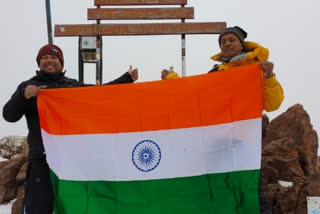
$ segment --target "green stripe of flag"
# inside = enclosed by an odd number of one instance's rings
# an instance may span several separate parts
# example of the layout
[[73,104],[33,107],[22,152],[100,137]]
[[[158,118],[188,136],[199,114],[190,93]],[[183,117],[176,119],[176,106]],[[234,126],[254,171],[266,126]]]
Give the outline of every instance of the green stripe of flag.
[[243,171],[223,173],[181,178],[155,180],[137,181],[123,181],[119,182],[111,181],[72,181],[60,180],[51,170],[51,176],[55,191],[54,195],[55,199],[55,214],[181,214],[237,214],[259,213],[258,183],[260,170],[250,170],[248,171]]

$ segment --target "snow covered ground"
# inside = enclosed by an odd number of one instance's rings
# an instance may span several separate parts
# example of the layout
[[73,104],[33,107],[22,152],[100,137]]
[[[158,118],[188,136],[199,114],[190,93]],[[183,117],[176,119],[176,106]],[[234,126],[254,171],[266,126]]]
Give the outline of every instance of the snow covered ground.
[[14,200],[5,205],[0,205],[0,214],[11,214],[11,208],[12,204],[14,201]]

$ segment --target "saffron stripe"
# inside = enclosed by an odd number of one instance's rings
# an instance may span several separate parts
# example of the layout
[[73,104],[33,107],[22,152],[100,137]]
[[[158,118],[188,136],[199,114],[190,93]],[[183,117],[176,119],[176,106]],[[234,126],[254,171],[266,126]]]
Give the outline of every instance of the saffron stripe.
[[164,130],[206,126],[233,122],[261,117],[262,107],[262,85],[260,68],[256,63],[245,66],[238,67],[226,71],[170,80],[141,83],[103,86],[97,87],[84,87],[64,89],[45,89],[38,97],[38,105],[41,128],[47,132],[54,135],[93,134],[138,132],[158,130]]

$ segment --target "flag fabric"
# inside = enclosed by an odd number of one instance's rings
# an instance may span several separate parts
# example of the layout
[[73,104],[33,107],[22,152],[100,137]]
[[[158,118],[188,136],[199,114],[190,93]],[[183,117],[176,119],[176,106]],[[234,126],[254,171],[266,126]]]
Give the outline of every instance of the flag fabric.
[[85,87],[62,89],[45,89],[38,97],[38,106],[42,135],[54,189],[55,214],[179,214],[208,214],[259,213],[258,183],[260,170],[261,150],[262,83],[261,70],[256,63],[224,71],[170,80],[129,84]]

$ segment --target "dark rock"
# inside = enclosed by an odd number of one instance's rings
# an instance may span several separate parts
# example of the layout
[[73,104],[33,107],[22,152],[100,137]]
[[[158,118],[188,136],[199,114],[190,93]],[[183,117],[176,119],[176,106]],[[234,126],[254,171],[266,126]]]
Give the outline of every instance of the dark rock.
[[303,185],[303,186],[301,189],[298,199],[298,206],[299,208],[303,208],[306,206],[307,202],[307,197],[310,196],[320,196],[320,173],[317,173],[313,175],[308,177],[308,178]]
[[271,201],[273,205],[274,213],[275,214],[290,213],[295,214],[295,209],[297,205],[297,195],[294,188],[290,187],[289,188],[281,186],[282,185],[276,184],[270,184],[266,186],[266,188],[268,192],[268,198],[271,198]]
[[0,187],[0,204],[6,202],[8,202],[15,198],[16,198],[17,185],[14,183],[7,183],[5,184],[1,184]]
[[16,182],[17,184],[21,184],[25,182],[26,176],[27,166],[28,162],[25,162],[20,169],[19,172],[16,177]]
[[0,162],[0,203],[7,202],[8,202],[13,199],[16,198],[16,194],[18,185],[16,182],[16,177],[19,172],[22,165],[27,161],[27,157],[25,156],[20,156],[22,157],[12,159],[7,161],[4,161]]
[[17,188],[17,190],[16,197],[17,199],[24,198],[25,190],[25,185],[24,184],[20,186]]
[[[300,104],[296,104],[288,109],[285,113],[282,114],[270,122],[265,138],[263,140],[263,145],[266,145],[274,140],[278,140],[285,137],[291,138],[296,146],[296,150],[298,154],[299,158],[299,162],[303,171],[306,176],[316,173],[317,160],[318,142],[318,137],[316,132],[311,125],[309,116]],[[288,147],[288,152],[290,149]]]
[[19,214],[23,213],[23,209],[24,199],[18,198],[13,204],[11,208],[11,214]]
[[28,148],[27,139],[26,137],[14,136],[10,136],[0,139],[0,156],[6,159],[16,158],[22,155],[25,155],[25,157],[28,153]]
[[262,138],[264,138],[266,134],[269,124],[269,119],[267,115],[265,114],[263,114],[262,119]]
[[[318,137],[310,122],[309,116],[300,104],[296,104],[290,108],[284,113],[272,120],[267,127],[265,136],[262,143],[262,161],[261,168],[265,185],[265,189],[268,197],[273,206],[273,210],[275,214],[289,213],[296,214],[307,214],[307,202],[306,200],[308,196],[320,196],[320,174],[318,170],[318,158],[317,154],[318,148]],[[279,180],[281,181],[292,182],[292,186],[285,187],[279,184]]]
[[13,183],[15,183],[16,177],[22,165],[27,161],[27,157],[25,156],[20,156],[22,157],[12,159],[7,161],[4,161],[0,162],[0,184]]
[[297,147],[294,142],[295,141],[290,138],[285,137],[280,139],[269,142],[267,146],[264,147],[262,154],[263,158],[262,159],[262,166],[261,166],[263,173],[265,183],[277,183],[279,179],[283,181],[300,182],[305,180],[305,176],[304,172],[301,167],[299,160],[299,156],[297,151]]

